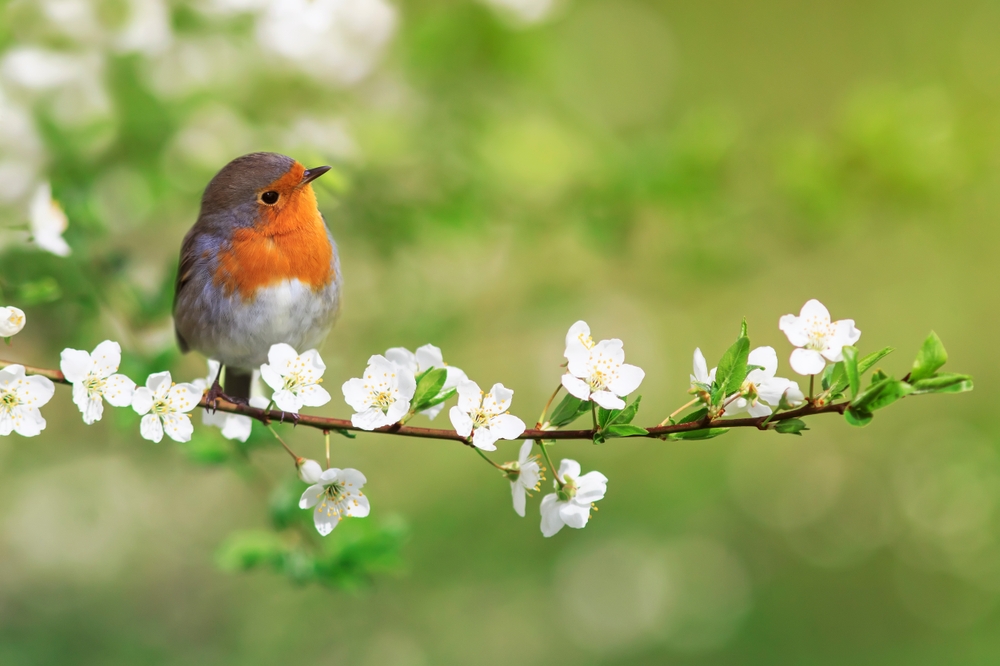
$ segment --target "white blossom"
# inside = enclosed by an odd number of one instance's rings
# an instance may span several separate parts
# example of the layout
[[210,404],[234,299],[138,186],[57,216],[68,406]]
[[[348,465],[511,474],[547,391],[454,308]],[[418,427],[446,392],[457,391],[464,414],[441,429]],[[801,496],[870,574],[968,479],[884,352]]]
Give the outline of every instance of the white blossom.
[[503,467],[511,485],[513,505],[515,511],[521,518],[525,516],[526,495],[533,491],[538,491],[541,479],[541,469],[537,455],[532,457],[531,452],[534,444],[534,440],[525,440],[520,449],[517,462],[506,463]]
[[369,359],[363,378],[352,378],[343,384],[342,389],[345,400],[355,411],[351,419],[353,425],[366,430],[370,430],[397,423],[408,413],[416,385],[414,375],[410,370],[395,363],[380,355],[373,355]]
[[37,436],[47,425],[39,410],[44,405],[54,396],[54,384],[47,378],[35,375],[26,377],[24,366],[15,364],[0,370],[0,435],[5,436],[15,432],[26,437]]
[[[557,491],[543,497],[540,508],[541,516],[541,531],[545,537],[551,537],[561,530],[564,525],[577,529],[585,527],[590,518],[590,511],[593,503],[604,498],[607,490],[608,478],[595,470],[581,476],[581,468],[578,462],[570,459],[562,459],[555,483]],[[559,481],[563,484],[560,488]]]
[[321,465],[316,460],[301,458],[296,459],[297,474],[302,481],[308,484],[316,484],[320,482],[323,472]]
[[791,353],[790,363],[794,371],[802,375],[816,375],[823,371],[826,361],[837,362],[843,360],[842,351],[844,346],[856,344],[862,333],[856,328],[853,320],[849,319],[832,322],[829,312],[825,306],[817,300],[811,299],[805,303],[798,316],[788,314],[781,317],[779,327],[797,349]]
[[566,348],[564,354],[568,361],[568,373],[563,375],[562,384],[570,394],[582,400],[592,400],[605,409],[622,409],[626,404],[621,398],[638,388],[644,377],[644,371],[636,366],[624,363],[623,342],[618,339],[603,340],[595,344],[591,338],[589,326],[584,321],[577,321],[569,330],[566,337]]
[[331,400],[330,394],[319,385],[326,367],[317,350],[309,350],[300,355],[289,344],[279,343],[271,346],[268,355],[268,363],[261,366],[261,379],[274,390],[272,399],[280,411],[298,413],[303,406],[317,407],[325,404]]
[[397,20],[396,9],[385,0],[269,0],[257,20],[256,35],[261,47],[298,65],[305,74],[343,85],[349,85],[360,81],[373,69],[386,45],[394,33]]
[[303,509],[315,509],[313,514],[315,527],[321,536],[327,536],[345,516],[356,517],[366,517],[370,511],[369,499],[360,491],[366,482],[365,476],[358,470],[349,468],[345,469],[332,468],[322,472],[318,481],[306,489],[300,498],[299,507]]
[[42,249],[58,256],[67,257],[71,252],[70,247],[61,236],[68,226],[68,219],[59,204],[52,198],[51,187],[48,182],[43,182],[37,188],[30,202],[30,227],[33,240]]
[[[227,439],[246,442],[252,431],[253,418],[244,415],[205,409],[202,413],[202,424],[220,428],[222,435]],[[260,376],[258,371],[253,371],[250,390],[249,406],[264,410],[269,405],[269,400],[263,396],[263,390],[259,380]],[[213,359],[208,359],[208,376],[196,379],[191,383],[203,394],[211,387],[219,373],[220,363]]]
[[105,400],[114,407],[128,407],[132,402],[136,386],[134,381],[122,374],[117,374],[121,361],[121,347],[116,341],[104,340],[90,353],[85,351],[67,348],[61,352],[60,367],[67,381],[73,383],[72,396],[83,417],[83,421],[89,425],[101,419],[103,414]]
[[708,391],[714,382],[717,368],[713,368],[708,372],[706,360],[699,347],[695,349],[693,360],[693,373],[690,377],[691,387],[696,390]]
[[784,394],[789,405],[794,405],[804,401],[804,396],[796,382],[785,378],[775,377],[778,363],[776,351],[770,345],[753,349],[748,355],[748,365],[761,366],[750,371],[742,385],[737,397],[730,401],[725,409],[726,413],[730,415],[746,411],[753,417],[765,416],[772,413],[772,407],[778,407]]
[[22,330],[26,322],[26,317],[23,311],[13,306],[0,307],[0,338],[4,338],[13,336]]
[[[446,380],[438,396],[443,394],[457,387],[460,382],[468,379],[466,373],[459,368],[445,364],[441,350],[432,344],[427,344],[418,348],[415,353],[403,347],[390,348],[384,355],[387,359],[408,370],[415,376],[435,368],[446,368]],[[444,403],[442,402],[419,413],[433,420],[443,409]]]
[[457,405],[452,407],[449,414],[452,423],[459,435],[467,437],[472,433],[472,444],[480,449],[490,451],[496,450],[495,442],[500,439],[512,440],[520,437],[526,426],[520,418],[507,413],[512,400],[513,391],[498,383],[494,385],[489,393],[485,395],[475,381],[467,380],[460,383],[457,388],[459,398]]
[[140,426],[140,433],[143,438],[157,443],[161,442],[164,432],[177,442],[189,442],[194,431],[189,412],[197,406],[203,394],[192,383],[172,384],[170,371],[149,375],[145,387],[136,388],[131,405],[138,414],[143,415]]

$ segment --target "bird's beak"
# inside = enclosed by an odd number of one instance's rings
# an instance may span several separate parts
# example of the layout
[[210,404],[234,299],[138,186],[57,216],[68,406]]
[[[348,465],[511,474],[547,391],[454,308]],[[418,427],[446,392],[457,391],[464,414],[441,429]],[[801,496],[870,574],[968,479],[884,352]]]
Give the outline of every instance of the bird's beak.
[[300,186],[311,182],[331,169],[333,167],[327,166],[320,166],[314,168],[308,169],[304,171],[302,180]]

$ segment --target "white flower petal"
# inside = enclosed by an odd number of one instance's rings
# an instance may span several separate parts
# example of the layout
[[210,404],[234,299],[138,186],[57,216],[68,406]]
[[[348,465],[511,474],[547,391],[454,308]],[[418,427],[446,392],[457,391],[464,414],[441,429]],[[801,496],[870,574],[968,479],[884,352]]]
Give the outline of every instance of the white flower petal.
[[465,412],[471,412],[479,408],[482,404],[482,392],[478,384],[472,380],[468,380],[460,383],[457,387],[458,399],[458,407]]
[[755,417],[767,416],[772,413],[772,409],[761,402],[750,403],[747,410],[750,416]]
[[700,348],[696,348],[693,358],[693,368],[692,383],[697,382],[703,384],[710,384],[708,373],[707,362]]
[[390,423],[383,412],[379,409],[372,407],[352,415],[351,419],[353,426],[367,430],[374,430]]
[[856,328],[853,320],[839,320],[833,324],[834,331],[832,336],[827,339],[827,347],[822,351],[823,356],[832,362],[838,362],[843,360],[842,351],[843,347],[849,345],[853,345],[860,339],[861,331]]
[[163,428],[159,418],[155,415],[151,414],[146,414],[142,419],[140,425],[140,433],[143,438],[158,443],[162,440],[163,434]]
[[507,389],[502,383],[496,383],[491,389],[489,394],[495,403],[497,412],[504,412],[510,407],[514,393],[512,389]]
[[319,534],[324,537],[330,534],[339,523],[340,519],[339,515],[329,515],[324,511],[317,509],[313,511],[314,524]]
[[496,451],[495,443],[499,437],[491,428],[485,427],[481,427],[474,430],[472,440],[472,444],[479,449],[487,451]]
[[307,370],[314,374],[316,378],[320,377],[325,373],[326,366],[317,349],[310,349],[300,355],[299,358],[303,364],[304,363]]
[[809,337],[803,320],[792,314],[786,314],[779,319],[779,329],[786,334],[786,336],[792,345],[798,347],[802,347],[809,343]]
[[91,373],[94,364],[89,353],[85,351],[67,348],[61,351],[60,369],[68,382],[76,383],[84,380]]
[[252,424],[253,420],[248,416],[237,414],[226,414],[222,425],[221,432],[224,438],[231,440],[237,440],[241,442],[246,442],[252,431]]
[[302,401],[296,394],[288,390],[276,390],[272,397],[272,399],[279,410],[291,413],[298,413],[301,409],[303,405]]
[[751,351],[748,356],[748,365],[762,366],[763,370],[754,370],[748,373],[746,380],[758,384],[768,378],[774,377],[778,363],[777,355],[775,349],[769,346],[762,346]]
[[348,501],[347,514],[349,516],[359,518],[367,517],[370,512],[370,503],[367,496],[362,495],[354,498]]
[[18,333],[24,328],[26,321],[26,317],[23,311],[18,308],[11,306],[0,307],[0,338],[10,337]]
[[103,402],[100,396],[87,397],[81,410],[83,417],[84,424],[90,425],[102,419],[104,407]]
[[365,387],[365,380],[358,378],[353,378],[342,384],[342,390],[346,403],[357,411],[363,411],[370,406],[369,400],[370,392]]
[[392,403],[386,411],[386,424],[393,424],[398,422],[408,413],[410,406],[409,400],[398,399]]
[[416,382],[413,374],[408,368],[401,368],[397,366],[397,383],[399,395],[407,401],[411,400],[415,394]]
[[[278,343],[271,346],[268,353],[268,364],[276,371],[281,374],[285,374],[289,368],[287,367],[296,362],[298,355],[297,351],[292,347],[285,343]],[[272,388],[278,388],[273,386]]]
[[819,352],[802,348],[798,348],[793,351],[790,358],[790,364],[793,370],[799,374],[804,375],[815,375],[821,373],[825,367],[826,363],[823,357]]
[[590,509],[589,505],[583,506],[572,502],[560,503],[559,510],[559,518],[569,527],[579,529],[585,527],[590,517]]
[[170,388],[172,381],[170,371],[166,371],[150,375],[147,379],[146,387],[150,389],[156,399],[160,399],[165,398]]
[[148,413],[152,407],[154,399],[154,394],[148,387],[139,387],[135,389],[131,405],[135,412],[141,415]]
[[606,493],[608,480],[606,476],[596,471],[592,471],[580,476],[576,479],[577,491],[577,496],[573,499],[586,505],[603,499]]
[[408,369],[415,374],[421,371],[415,354],[407,349],[402,347],[395,347],[387,350],[384,355],[388,360],[400,366]]
[[565,350],[564,355],[568,359],[571,353],[581,350],[588,350],[593,346],[591,338],[590,326],[584,321],[581,320],[574,323],[569,329],[565,338]]
[[181,383],[173,386],[169,389],[167,396],[167,401],[171,409],[177,412],[189,412],[199,405],[203,394],[192,383]]
[[299,508],[304,509],[309,509],[317,505],[325,493],[325,487],[320,484],[315,484],[308,487],[301,496],[299,502]]
[[189,415],[180,413],[167,413],[162,416],[164,432],[172,439],[178,442],[189,442],[193,433],[193,426]]
[[511,484],[513,507],[518,516],[525,517],[526,499],[526,492],[524,487],[519,482],[511,482]]
[[558,477],[565,482],[567,473],[571,479],[575,479],[580,476],[581,470],[581,466],[577,461],[570,459],[562,459],[558,472]]
[[541,530],[544,537],[550,537],[556,534],[562,529],[564,522],[560,516],[560,503],[555,493],[544,496],[540,504],[541,522]]
[[452,424],[458,434],[463,437],[468,437],[473,428],[473,422],[469,415],[458,406],[453,406],[448,413]]
[[[314,484],[318,483],[322,475],[323,469],[317,461],[309,459],[304,459],[301,463],[297,465],[297,472],[300,479],[304,482],[310,484]],[[302,506],[302,499],[300,499],[300,508],[311,508],[312,505],[306,506]],[[303,499],[306,497],[303,494]]]
[[322,387],[316,384],[302,387],[298,391],[298,395],[300,400],[304,406],[315,407],[322,406],[330,402],[331,398],[330,394]]
[[534,444],[534,440],[526,439],[519,449],[518,462],[523,467],[528,461]]
[[540,477],[540,468],[537,462],[528,462],[521,466],[517,482],[526,489],[533,489],[539,481]]
[[815,299],[810,299],[802,307],[799,315],[800,319],[806,319],[814,321],[821,324],[830,324],[831,318],[828,309],[819,301]]
[[441,350],[433,344],[426,344],[416,349],[415,358],[419,372],[423,372],[431,368],[438,368],[444,366],[443,356]]
[[126,407],[131,404],[136,388],[136,384],[131,379],[124,375],[120,374],[114,374],[107,378],[104,389],[104,397],[113,407]]
[[512,440],[520,437],[526,429],[525,423],[518,417],[508,414],[501,414],[490,420],[489,427],[492,433],[498,439]]
[[94,374],[98,377],[105,378],[118,371],[121,361],[121,349],[119,343],[110,340],[106,340],[97,345],[91,355],[91,359],[94,365]]
[[284,379],[278,370],[268,364],[263,364],[260,368],[260,375],[262,380],[274,391],[282,390],[284,387]]
[[600,406],[607,410],[618,409],[623,409],[626,405],[626,403],[610,391],[596,391],[591,394],[591,399]]
[[618,370],[618,377],[608,385],[609,390],[619,396],[626,396],[635,391],[644,379],[644,371],[640,368],[634,365],[628,364],[622,364]]
[[341,470],[338,476],[339,480],[343,482],[352,492],[359,490],[367,483],[367,479],[365,475],[357,469],[351,468],[346,468]]
[[561,383],[568,393],[581,400],[590,400],[590,386],[582,380],[570,374],[564,374],[561,378]]

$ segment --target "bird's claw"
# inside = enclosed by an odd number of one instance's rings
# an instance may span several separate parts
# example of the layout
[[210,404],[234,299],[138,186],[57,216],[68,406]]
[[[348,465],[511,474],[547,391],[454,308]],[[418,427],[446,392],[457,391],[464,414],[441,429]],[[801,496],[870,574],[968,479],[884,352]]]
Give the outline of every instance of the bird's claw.
[[286,414],[292,422],[293,426],[297,426],[301,418],[299,414],[295,412],[288,412],[280,411],[279,423],[284,423],[285,418]]

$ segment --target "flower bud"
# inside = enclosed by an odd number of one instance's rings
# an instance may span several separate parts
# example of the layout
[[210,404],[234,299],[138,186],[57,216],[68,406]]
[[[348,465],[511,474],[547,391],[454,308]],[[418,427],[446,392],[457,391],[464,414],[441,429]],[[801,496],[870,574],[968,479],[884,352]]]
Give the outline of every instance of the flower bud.
[[26,320],[24,312],[16,307],[11,306],[9,307],[0,307],[0,338],[11,337],[19,332],[23,329]]
[[297,458],[296,465],[299,478],[304,482],[310,484],[314,484],[319,483],[323,470],[319,463],[311,459]]

